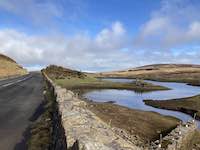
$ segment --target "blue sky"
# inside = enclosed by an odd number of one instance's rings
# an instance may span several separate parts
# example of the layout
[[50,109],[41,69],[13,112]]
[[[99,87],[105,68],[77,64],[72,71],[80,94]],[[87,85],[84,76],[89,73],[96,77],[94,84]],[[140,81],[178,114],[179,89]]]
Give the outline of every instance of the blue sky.
[[6,54],[15,59],[22,65],[32,70],[44,67],[50,64],[55,64],[78,69],[92,71],[100,71],[124,69],[142,65],[157,63],[189,63],[200,64],[200,18],[199,14],[200,6],[200,0],[123,0],[57,0],[0,0],[0,52]]
[[[132,0],[128,0],[124,2],[120,0],[112,0],[108,1],[104,0],[99,1],[97,0],[78,0],[74,2],[71,0],[67,0],[65,1],[61,0],[53,1],[38,1],[38,6],[41,2],[41,4],[50,3],[56,7],[63,9],[59,15],[52,15],[48,21],[52,26],[51,30],[57,30],[61,32],[65,32],[67,34],[74,34],[74,33],[86,30],[92,35],[96,34],[103,28],[108,26],[112,23],[116,21],[123,22],[123,25],[126,26],[129,31],[133,33],[137,31],[141,24],[148,20],[152,11],[159,8],[160,4],[159,0],[150,1],[148,0],[140,1]],[[22,0],[9,0],[15,2],[9,5],[15,5],[16,2],[18,6],[20,11],[10,9],[2,7],[0,11],[1,27],[4,28],[9,27],[35,34],[39,34],[45,32],[49,32],[49,29],[46,29],[46,19],[45,17],[48,12],[44,13],[38,13],[34,12],[36,16],[31,16],[33,12],[30,12],[30,14],[25,14],[28,12],[20,10],[25,7]],[[33,19],[38,16],[38,20]],[[0,0],[3,2],[8,0]],[[28,4],[31,5],[31,3]]]

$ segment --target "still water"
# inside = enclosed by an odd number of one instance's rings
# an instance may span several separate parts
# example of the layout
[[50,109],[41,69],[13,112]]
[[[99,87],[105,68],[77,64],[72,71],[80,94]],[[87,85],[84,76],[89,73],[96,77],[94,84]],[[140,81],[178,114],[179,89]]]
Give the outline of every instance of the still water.
[[[117,104],[131,108],[148,111],[152,111],[160,113],[160,114],[173,116],[180,119],[185,122],[192,119],[192,117],[186,114],[177,111],[173,111],[155,108],[145,105],[143,101],[144,99],[163,100],[178,98],[188,97],[200,94],[200,87],[195,86],[191,86],[184,83],[166,82],[161,82],[144,80],[147,82],[152,83],[156,85],[159,85],[167,87],[171,89],[172,90],[160,91],[156,91],[145,93],[141,93],[135,92],[131,90],[106,89],[100,90],[95,90],[85,93],[83,96],[88,99],[100,102],[113,101],[117,102],[115,103]],[[104,79],[102,80],[107,80],[115,82],[133,82],[133,79]],[[200,129],[200,121],[198,121],[198,125]]]

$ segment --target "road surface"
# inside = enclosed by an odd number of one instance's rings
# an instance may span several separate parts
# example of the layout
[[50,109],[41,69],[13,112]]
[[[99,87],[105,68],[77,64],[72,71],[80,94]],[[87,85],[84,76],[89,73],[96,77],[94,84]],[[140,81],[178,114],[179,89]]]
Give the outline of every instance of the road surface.
[[15,149],[19,150],[24,149],[24,144],[20,141],[23,141],[23,134],[29,126],[31,122],[30,119],[33,115],[43,100],[43,95],[42,93],[43,89],[43,84],[42,75],[39,73],[30,73],[29,75],[22,77],[0,81],[0,150],[11,150]]

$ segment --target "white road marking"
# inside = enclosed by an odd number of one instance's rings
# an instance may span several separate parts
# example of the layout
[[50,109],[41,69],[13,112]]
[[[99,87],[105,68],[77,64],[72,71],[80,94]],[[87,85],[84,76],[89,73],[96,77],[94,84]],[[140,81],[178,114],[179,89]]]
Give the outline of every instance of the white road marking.
[[0,87],[7,87],[14,84],[24,81],[32,77],[33,76],[29,76],[27,77],[26,77],[22,79],[17,80],[17,81],[5,84],[1,85]]
[[15,83],[10,83],[2,85],[2,87],[6,87],[11,85]]

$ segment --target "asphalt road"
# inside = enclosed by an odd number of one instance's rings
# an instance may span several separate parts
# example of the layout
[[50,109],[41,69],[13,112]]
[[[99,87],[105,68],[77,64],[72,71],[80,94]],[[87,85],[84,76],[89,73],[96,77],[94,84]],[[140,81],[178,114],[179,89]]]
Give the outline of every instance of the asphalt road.
[[39,73],[32,73],[28,75],[23,77],[19,77],[15,79],[6,80],[0,81],[0,150],[3,150],[24,149],[23,143],[22,142],[24,137],[23,135],[29,126],[31,122],[30,119],[36,113],[37,109],[42,102],[43,100],[43,95],[42,93],[43,89],[43,84],[42,75]]

